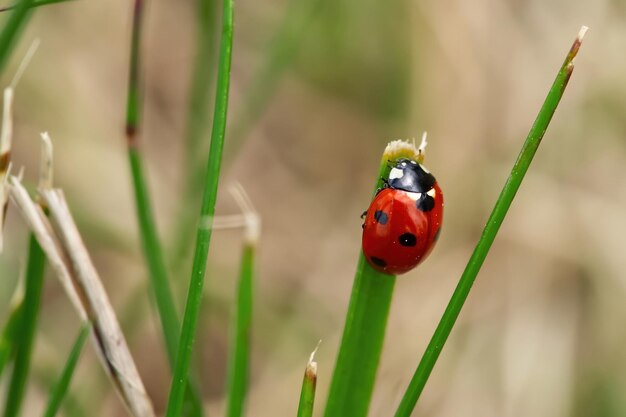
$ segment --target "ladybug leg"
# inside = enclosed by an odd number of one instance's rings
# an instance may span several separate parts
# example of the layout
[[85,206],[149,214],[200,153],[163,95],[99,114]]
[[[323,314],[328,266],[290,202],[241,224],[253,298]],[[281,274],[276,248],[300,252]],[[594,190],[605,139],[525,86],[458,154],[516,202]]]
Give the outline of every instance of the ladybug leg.
[[378,188],[375,195],[377,195],[383,190],[391,187],[388,179],[381,177],[381,180],[383,184],[382,187]]
[[[360,218],[363,219],[365,218],[367,214],[367,210],[365,211],[361,214]],[[362,227],[364,230],[365,224],[365,222],[362,223]]]

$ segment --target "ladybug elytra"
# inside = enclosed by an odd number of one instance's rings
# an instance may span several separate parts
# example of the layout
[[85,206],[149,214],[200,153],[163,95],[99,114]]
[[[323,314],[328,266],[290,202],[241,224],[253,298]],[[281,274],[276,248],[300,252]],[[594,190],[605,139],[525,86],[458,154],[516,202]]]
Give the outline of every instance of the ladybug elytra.
[[388,178],[383,178],[384,186],[377,193],[364,215],[366,220],[363,225],[362,246],[365,257],[370,265],[378,271],[392,275],[405,273],[423,261],[433,248],[439,236],[442,222],[443,208],[443,194],[434,176],[418,162],[407,158],[400,158],[392,165]]

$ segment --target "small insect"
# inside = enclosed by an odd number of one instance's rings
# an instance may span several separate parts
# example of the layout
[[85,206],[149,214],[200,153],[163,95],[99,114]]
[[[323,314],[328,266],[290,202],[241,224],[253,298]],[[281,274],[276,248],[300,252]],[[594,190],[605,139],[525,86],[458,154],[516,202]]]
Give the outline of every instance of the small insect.
[[395,161],[391,168],[388,178],[383,178],[384,186],[377,193],[366,212],[361,216],[365,218],[363,226],[362,245],[364,255],[371,266],[378,271],[389,274],[401,274],[407,272],[423,261],[433,248],[439,236],[441,228],[443,212],[443,194],[434,176],[419,163],[410,159],[403,158]]

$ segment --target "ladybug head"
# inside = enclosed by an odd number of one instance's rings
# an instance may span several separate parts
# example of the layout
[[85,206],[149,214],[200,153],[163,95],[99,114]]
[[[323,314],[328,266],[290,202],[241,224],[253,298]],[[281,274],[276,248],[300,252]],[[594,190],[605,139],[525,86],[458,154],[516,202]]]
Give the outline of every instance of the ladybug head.
[[420,164],[413,160],[402,158],[397,160],[392,166],[388,179],[388,183],[391,188],[410,192],[425,193],[432,189],[436,181],[433,175],[429,172]]

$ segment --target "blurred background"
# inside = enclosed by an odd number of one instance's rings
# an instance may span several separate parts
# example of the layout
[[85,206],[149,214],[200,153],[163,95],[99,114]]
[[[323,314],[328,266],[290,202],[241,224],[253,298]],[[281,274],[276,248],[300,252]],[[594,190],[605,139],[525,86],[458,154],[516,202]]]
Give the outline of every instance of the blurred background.
[[[590,26],[567,91],[414,414],[422,416],[626,416],[626,259],[623,245],[626,234],[626,52],[626,3],[622,1],[424,0],[415,1],[237,0],[230,111],[217,212],[221,216],[239,212],[227,188],[236,180],[246,188],[263,219],[255,295],[252,370],[247,416],[295,415],[304,363],[320,338],[317,415],[323,410],[360,248],[360,213],[368,206],[381,152],[388,140],[419,138],[426,129],[430,139],[425,164],[437,178],[445,195],[444,229],[437,247],[422,266],[398,279],[370,416],[392,415],[452,292],[556,72],[582,24]],[[13,161],[31,182],[38,176],[39,131],[50,131],[55,147],[55,184],[63,188],[115,308],[156,409],[163,413],[169,385],[169,370],[151,300],[139,240],[123,132],[132,2],[78,0],[36,9],[0,82],[6,86],[33,38],[42,38],[40,47],[16,91]],[[192,74],[197,57],[198,5],[191,1],[168,2],[147,1],[143,50],[144,119],[140,138],[156,215],[179,308],[184,304],[200,192],[194,176],[206,164],[213,95],[206,101],[204,123],[192,128],[198,135],[190,141],[188,117]],[[197,373],[210,415],[222,415],[229,319],[242,241],[241,230],[214,232],[197,343]],[[79,321],[54,275],[48,271],[25,415],[38,415],[78,329]],[[70,415],[124,416],[122,406],[89,345],[85,350],[64,413]],[[7,219],[4,253],[0,257],[0,304],[4,318],[26,259],[27,229],[12,206]],[[208,8],[207,20],[216,23],[221,11]]]

